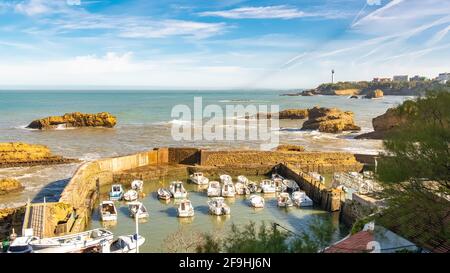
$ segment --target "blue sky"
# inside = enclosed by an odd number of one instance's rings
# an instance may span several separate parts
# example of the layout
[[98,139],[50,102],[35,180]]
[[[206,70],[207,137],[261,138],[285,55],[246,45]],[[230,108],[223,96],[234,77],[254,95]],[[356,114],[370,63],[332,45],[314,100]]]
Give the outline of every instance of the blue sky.
[[365,80],[374,77],[389,77],[395,74],[423,75],[433,77],[440,72],[450,72],[450,0],[298,0],[294,1],[240,0],[167,0],[163,1],[143,0],[0,0],[0,87],[79,87],[112,86],[187,89],[274,88],[278,89],[311,87],[330,80],[330,70],[335,68],[337,80]]

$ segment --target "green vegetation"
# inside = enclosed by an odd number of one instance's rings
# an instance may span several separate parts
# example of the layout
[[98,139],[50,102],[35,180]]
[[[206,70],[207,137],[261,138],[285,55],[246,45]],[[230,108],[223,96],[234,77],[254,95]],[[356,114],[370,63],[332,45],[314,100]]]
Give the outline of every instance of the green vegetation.
[[293,233],[273,224],[269,226],[263,223],[258,227],[253,221],[241,228],[233,224],[231,228],[231,232],[221,239],[210,234],[204,234],[204,239],[202,243],[198,245],[197,252],[202,253],[216,253],[220,252],[235,253],[313,253],[317,252],[330,244],[334,230],[333,226],[330,220],[325,220],[316,218],[308,227],[308,232]]
[[406,101],[397,108],[398,114],[406,118],[407,122],[398,129],[391,133],[384,142],[385,152],[378,161],[376,176],[384,188],[382,195],[387,201],[388,207],[383,213],[378,223],[394,228],[404,236],[412,238],[427,246],[431,240],[439,245],[445,245],[450,246],[450,203],[447,199],[450,195],[450,152],[449,148],[450,132],[450,94],[445,88],[440,90],[430,91],[425,96],[412,101]]

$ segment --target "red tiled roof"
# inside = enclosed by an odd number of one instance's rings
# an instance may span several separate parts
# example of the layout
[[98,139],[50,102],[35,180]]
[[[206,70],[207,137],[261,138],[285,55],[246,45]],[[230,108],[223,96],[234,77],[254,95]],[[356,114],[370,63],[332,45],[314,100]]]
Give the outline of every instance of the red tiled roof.
[[361,231],[335,244],[324,250],[324,253],[355,253],[368,252],[367,248],[367,244],[372,241],[374,241],[374,236],[371,232],[367,231]]

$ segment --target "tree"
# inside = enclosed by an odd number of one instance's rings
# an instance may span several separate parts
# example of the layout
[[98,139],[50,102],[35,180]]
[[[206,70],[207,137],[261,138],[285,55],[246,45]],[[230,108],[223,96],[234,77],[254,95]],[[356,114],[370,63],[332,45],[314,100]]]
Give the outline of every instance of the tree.
[[445,90],[428,91],[425,97],[420,97],[414,101],[406,101],[396,109],[397,114],[405,118],[406,122],[386,137],[384,142],[385,152],[378,161],[377,177],[384,187],[382,197],[386,198],[388,207],[383,213],[381,221],[388,226],[395,226],[403,235],[412,237],[416,236],[420,228],[425,229],[418,238],[423,244],[432,239],[449,243],[450,233],[449,223],[450,211],[450,159],[449,143],[450,139],[450,93]]

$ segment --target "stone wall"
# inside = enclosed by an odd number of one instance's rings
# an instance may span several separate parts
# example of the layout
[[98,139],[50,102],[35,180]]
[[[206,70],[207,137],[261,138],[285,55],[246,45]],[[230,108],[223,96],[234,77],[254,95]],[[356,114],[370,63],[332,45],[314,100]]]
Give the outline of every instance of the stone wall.
[[178,164],[195,165],[200,163],[200,149],[194,148],[169,148],[169,163],[174,164]]

